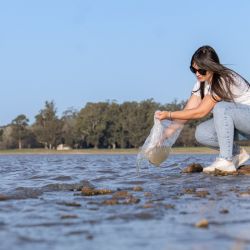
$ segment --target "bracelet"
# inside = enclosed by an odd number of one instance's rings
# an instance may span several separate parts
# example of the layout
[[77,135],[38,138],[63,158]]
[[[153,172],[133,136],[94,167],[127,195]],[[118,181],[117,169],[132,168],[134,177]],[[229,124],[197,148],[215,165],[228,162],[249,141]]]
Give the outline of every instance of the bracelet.
[[169,111],[169,120],[173,121],[172,120],[172,113],[173,112]]

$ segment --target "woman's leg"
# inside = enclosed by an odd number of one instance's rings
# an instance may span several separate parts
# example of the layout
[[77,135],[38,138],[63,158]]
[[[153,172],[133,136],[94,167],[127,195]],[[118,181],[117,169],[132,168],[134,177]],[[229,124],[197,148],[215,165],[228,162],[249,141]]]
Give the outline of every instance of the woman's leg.
[[250,105],[245,105],[222,101],[217,103],[213,109],[214,125],[217,136],[219,148],[220,148],[220,158],[223,158],[227,160],[231,160],[234,153],[233,146],[234,142],[235,130],[243,133],[250,136]]
[[196,129],[195,133],[195,137],[197,141],[201,144],[214,149],[219,149],[219,145],[217,135],[214,124],[214,120],[212,119],[210,119],[206,121],[199,124]]
[[[203,145],[216,150],[219,150],[219,144],[217,134],[214,123],[214,119],[213,118],[199,124],[196,129],[195,133],[195,137],[198,142]],[[240,147],[234,141],[233,146],[233,156],[234,156],[240,153]],[[237,138],[239,134],[237,130],[234,133]]]

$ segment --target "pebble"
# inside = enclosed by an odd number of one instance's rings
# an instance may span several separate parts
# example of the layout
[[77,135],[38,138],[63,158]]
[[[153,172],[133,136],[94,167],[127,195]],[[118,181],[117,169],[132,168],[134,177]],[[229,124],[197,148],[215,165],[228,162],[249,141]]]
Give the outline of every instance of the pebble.
[[207,219],[203,219],[201,220],[195,224],[196,227],[201,228],[208,228],[209,224],[208,220]]
[[229,210],[225,208],[221,209],[220,212],[221,214],[225,214],[229,213]]

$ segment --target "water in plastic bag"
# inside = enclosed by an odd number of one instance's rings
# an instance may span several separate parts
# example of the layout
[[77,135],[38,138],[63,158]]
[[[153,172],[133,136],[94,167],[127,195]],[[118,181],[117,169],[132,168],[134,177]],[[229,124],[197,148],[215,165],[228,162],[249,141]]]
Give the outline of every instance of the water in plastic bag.
[[[156,166],[160,166],[160,164],[164,162],[168,157],[170,153],[171,148],[177,139],[183,127],[183,125],[178,123],[174,121],[165,120],[161,121],[158,118],[157,120],[154,116],[154,124],[151,130],[149,135],[146,139],[142,147],[141,147],[137,157],[137,171],[142,160],[146,160],[150,163]],[[172,129],[172,133],[166,137],[166,132],[168,128],[168,130]]]

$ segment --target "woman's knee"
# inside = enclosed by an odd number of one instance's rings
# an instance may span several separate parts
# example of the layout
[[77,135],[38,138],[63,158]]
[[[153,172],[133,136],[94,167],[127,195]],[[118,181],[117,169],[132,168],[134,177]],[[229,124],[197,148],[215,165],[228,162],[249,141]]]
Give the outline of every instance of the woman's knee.
[[217,102],[214,107],[213,110],[213,115],[215,116],[219,115],[220,116],[230,109],[230,107],[234,104],[231,102],[220,101],[222,102]]
[[197,141],[199,143],[203,145],[209,146],[216,147],[218,146],[218,142],[217,135],[215,130],[214,123],[213,119],[209,119],[211,120],[208,120],[199,124],[196,128],[195,134],[195,138]]

